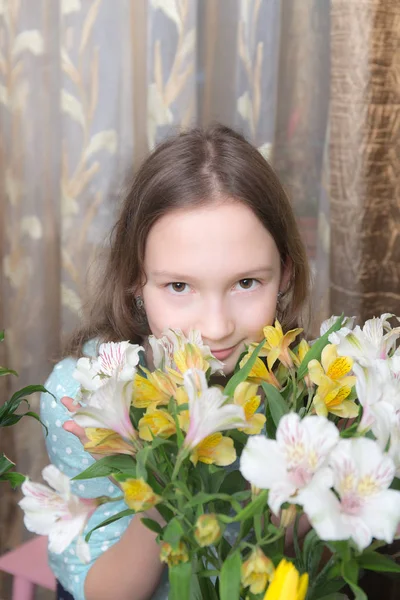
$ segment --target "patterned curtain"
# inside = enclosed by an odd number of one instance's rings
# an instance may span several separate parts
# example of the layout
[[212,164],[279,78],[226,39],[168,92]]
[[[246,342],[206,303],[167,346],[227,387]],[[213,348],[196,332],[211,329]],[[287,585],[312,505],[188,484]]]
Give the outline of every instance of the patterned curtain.
[[[43,382],[60,353],[61,341],[78,321],[95,258],[104,245],[128,176],[153,146],[165,136],[187,126],[219,120],[242,131],[273,162],[291,197],[315,271],[314,324],[332,312],[347,312],[365,318],[386,309],[394,311],[399,308],[398,216],[400,144],[398,129],[400,96],[400,9],[396,1],[383,0],[122,0],[0,0],[0,329],[6,329],[6,342],[0,345],[0,363],[20,371],[19,381],[0,378],[0,397],[2,401],[16,388],[28,383]],[[27,421],[2,435],[0,445],[18,464],[19,469],[38,479],[46,458],[39,424]],[[0,552],[15,545],[25,536],[16,502],[19,495],[2,488],[0,500]],[[0,596],[8,597],[9,588],[0,582]]]

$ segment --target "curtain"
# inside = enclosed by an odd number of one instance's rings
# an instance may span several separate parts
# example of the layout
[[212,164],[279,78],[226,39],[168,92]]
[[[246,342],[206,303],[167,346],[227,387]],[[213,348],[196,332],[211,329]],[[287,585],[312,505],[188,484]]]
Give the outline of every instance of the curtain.
[[[96,255],[103,248],[128,176],[158,141],[181,128],[217,120],[240,130],[271,160],[290,195],[314,270],[313,327],[332,312],[356,314],[363,318],[388,310],[399,312],[399,269],[400,77],[400,6],[393,0],[155,0],[0,0],[0,328],[6,331],[6,342],[0,345],[0,363],[18,370],[19,380],[0,378],[1,401],[22,385],[43,382],[60,353],[62,340],[77,324]],[[39,424],[25,419],[16,429],[1,433],[0,447],[17,462],[19,470],[37,479],[47,460]],[[2,487],[0,501],[0,552],[14,546],[25,536],[16,502],[18,494]],[[7,597],[8,582],[0,582],[0,595]],[[38,409],[37,397],[31,407]]]

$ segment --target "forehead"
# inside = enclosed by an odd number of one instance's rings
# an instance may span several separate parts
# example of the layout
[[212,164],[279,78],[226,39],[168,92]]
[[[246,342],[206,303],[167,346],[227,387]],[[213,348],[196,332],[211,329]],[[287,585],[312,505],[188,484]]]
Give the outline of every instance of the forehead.
[[202,277],[224,274],[233,274],[250,269],[263,268],[279,268],[279,253],[271,235],[251,209],[241,203],[232,200],[200,207],[173,211],[160,218],[151,229],[146,242],[145,259],[145,270],[148,275],[160,271],[174,272]]

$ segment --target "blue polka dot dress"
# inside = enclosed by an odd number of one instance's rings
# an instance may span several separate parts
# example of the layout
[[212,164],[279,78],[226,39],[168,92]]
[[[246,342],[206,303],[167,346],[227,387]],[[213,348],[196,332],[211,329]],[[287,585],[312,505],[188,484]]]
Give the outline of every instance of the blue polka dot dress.
[[[80,385],[72,376],[77,360],[70,357],[64,359],[56,365],[45,384],[46,389],[53,393],[56,399],[49,394],[41,394],[41,418],[49,430],[45,441],[50,462],[69,477],[74,477],[95,461],[90,454],[86,452],[78,439],[73,435],[62,428],[63,423],[70,419],[70,414],[59,400],[64,396],[76,397]],[[129,524],[132,517],[125,517],[105,527],[101,527],[92,534],[89,543],[91,559],[90,564],[83,564],[76,555],[75,541],[60,555],[49,551],[49,564],[56,578],[75,600],[85,600],[84,584],[87,573],[98,557],[119,540]],[[121,492],[107,477],[82,481],[71,482],[72,492],[83,498],[90,498],[106,495],[113,497],[120,496]],[[121,500],[98,507],[88,522],[85,533],[107,518],[127,508],[126,504]],[[153,600],[166,600],[168,596],[167,574],[164,572],[163,578],[157,591],[153,596]],[[96,343],[92,341],[85,344],[84,353],[89,356],[96,355]]]

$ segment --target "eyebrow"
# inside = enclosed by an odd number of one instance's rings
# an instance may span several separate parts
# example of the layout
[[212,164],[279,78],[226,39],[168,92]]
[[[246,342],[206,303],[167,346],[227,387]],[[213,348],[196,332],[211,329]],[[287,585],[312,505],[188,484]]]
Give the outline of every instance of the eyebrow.
[[[270,266],[265,266],[254,269],[250,269],[241,273],[235,274],[233,278],[239,280],[247,278],[251,278],[259,276],[262,274],[266,275],[274,272],[274,268]],[[173,281],[179,282],[194,279],[191,275],[161,270],[156,270],[151,272],[151,275],[155,277],[165,277]]]

